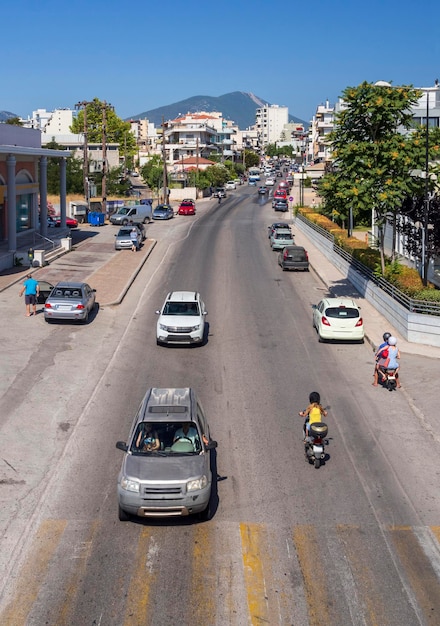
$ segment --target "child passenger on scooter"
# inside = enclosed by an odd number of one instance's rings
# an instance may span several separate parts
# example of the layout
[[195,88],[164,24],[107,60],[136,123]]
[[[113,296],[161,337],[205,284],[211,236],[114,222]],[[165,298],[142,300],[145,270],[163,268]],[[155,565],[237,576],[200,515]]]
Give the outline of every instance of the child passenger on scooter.
[[299,415],[306,418],[304,425],[304,442],[306,442],[309,435],[309,430],[310,424],[320,422],[322,421],[322,416],[327,416],[327,410],[322,407],[320,403],[320,394],[314,391],[310,393],[309,398],[309,405],[305,411],[299,412]]

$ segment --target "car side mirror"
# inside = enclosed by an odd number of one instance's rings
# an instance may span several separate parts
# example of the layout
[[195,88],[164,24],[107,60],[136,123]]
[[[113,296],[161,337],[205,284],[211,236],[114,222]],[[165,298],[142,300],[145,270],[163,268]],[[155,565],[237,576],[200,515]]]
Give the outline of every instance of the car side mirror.
[[156,315],[160,315],[160,311],[158,310],[156,310],[155,313]]
[[205,447],[206,450],[209,450],[217,448],[218,445],[217,441],[213,440],[211,440]]
[[317,305],[315,304],[313,304],[311,305],[313,310],[317,308]]
[[116,444],[116,448],[121,450],[127,453],[128,447],[126,443],[127,442],[119,441]]
[[208,311],[204,311],[203,314],[203,315],[207,315],[208,313]]

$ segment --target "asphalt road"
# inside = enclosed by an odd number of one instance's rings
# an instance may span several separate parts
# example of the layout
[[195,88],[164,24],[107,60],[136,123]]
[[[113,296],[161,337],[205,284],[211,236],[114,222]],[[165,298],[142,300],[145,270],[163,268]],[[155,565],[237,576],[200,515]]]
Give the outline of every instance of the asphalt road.
[[[31,336],[16,336],[13,315],[10,328],[1,330],[3,340],[15,345],[20,375],[2,384],[1,415],[17,424],[16,438],[2,444],[4,460],[14,467],[13,479],[2,485],[2,506],[15,507],[16,524],[3,527],[2,570],[6,572],[0,609],[0,624],[151,624],[167,626],[177,624],[360,624],[400,625],[440,623],[440,545],[439,450],[437,441],[425,433],[404,394],[379,394],[369,384],[374,359],[369,345],[319,344],[311,324],[310,304],[317,301],[324,288],[312,273],[282,273],[268,244],[266,227],[275,217],[269,203],[256,198],[255,188],[244,187],[196,217],[155,225],[156,247],[120,307],[102,309],[89,326],[47,325],[38,317]],[[199,393],[218,445],[216,460],[215,512],[212,520],[202,525],[190,519],[121,523],[117,520],[116,479],[122,457],[114,442],[127,437],[131,421],[147,386],[194,386]],[[196,349],[161,348],[155,345],[155,311],[170,289],[199,289],[208,307],[209,335],[207,345]],[[301,439],[302,420],[297,416],[312,389],[320,390],[324,403],[330,405],[328,460],[318,471],[304,461]]]

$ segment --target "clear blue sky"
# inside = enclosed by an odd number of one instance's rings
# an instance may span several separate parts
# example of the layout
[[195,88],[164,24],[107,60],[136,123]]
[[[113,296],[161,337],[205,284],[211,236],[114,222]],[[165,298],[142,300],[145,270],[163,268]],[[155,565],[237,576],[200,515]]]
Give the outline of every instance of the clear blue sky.
[[224,0],[220,2],[189,0],[179,2],[94,0],[70,2],[62,0],[16,0],[3,3],[0,14],[2,54],[0,108],[26,117],[38,108],[72,108],[79,101],[97,98],[111,103],[120,117],[125,118],[196,95],[218,96],[234,91],[251,92],[273,104],[288,106],[290,114],[308,121],[315,112],[316,106],[328,100],[333,104],[346,87],[379,80],[419,87],[432,86],[440,74],[440,1],[426,0],[420,4],[406,0],[374,0],[367,2],[352,0],[318,0],[300,3],[284,0]]

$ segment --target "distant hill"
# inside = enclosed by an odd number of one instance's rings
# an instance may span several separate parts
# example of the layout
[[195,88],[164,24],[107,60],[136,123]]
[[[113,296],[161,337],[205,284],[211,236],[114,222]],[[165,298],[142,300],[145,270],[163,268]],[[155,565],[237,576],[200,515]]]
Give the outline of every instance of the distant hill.
[[[237,124],[239,128],[243,130],[255,124],[255,110],[269,103],[251,93],[236,91],[218,97],[204,96],[196,96],[171,104],[158,108],[140,113],[128,118],[134,120],[147,118],[151,122],[158,126],[162,123],[162,118],[166,121],[182,116],[188,113],[194,113],[202,111],[210,112],[217,111],[221,112],[225,119],[231,120]],[[296,122],[307,125],[307,123],[289,114],[289,121]]]
[[8,111],[0,111],[0,122],[4,122],[8,120],[8,119],[20,117],[16,114],[12,113]]

